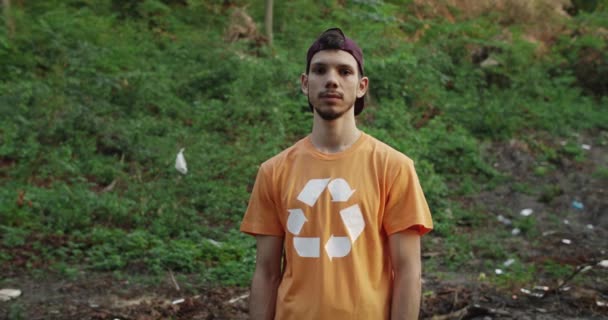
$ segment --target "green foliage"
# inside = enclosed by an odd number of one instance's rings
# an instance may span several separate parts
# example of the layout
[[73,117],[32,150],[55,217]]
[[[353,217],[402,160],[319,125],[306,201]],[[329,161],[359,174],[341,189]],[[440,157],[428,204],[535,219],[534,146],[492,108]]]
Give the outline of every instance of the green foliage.
[[26,241],[26,237],[30,234],[28,231],[20,228],[16,228],[5,226],[0,226],[1,236],[3,246],[12,247],[24,245]]
[[[510,40],[499,36],[503,30],[490,16],[451,23],[418,19],[400,2],[369,1],[333,2],[284,1],[275,3],[275,41],[272,49],[249,39],[228,44],[222,36],[230,26],[230,11],[222,1],[129,0],[29,1],[13,8],[15,35],[0,27],[0,226],[2,247],[23,246],[32,234],[59,235],[68,241],[60,247],[40,241],[33,244],[59,273],[72,278],[82,268],[160,273],[169,270],[200,274],[206,281],[240,285],[248,284],[255,261],[253,240],[236,232],[259,164],[310,132],[311,118],[305,98],[299,91],[298,75],[304,70],[304,53],[311,40],[326,27],[342,26],[366,51],[366,71],[371,83],[368,107],[359,119],[360,128],[413,158],[435,220],[435,234],[447,239],[447,262],[455,268],[467,263],[473,253],[498,259],[506,256],[502,248],[455,234],[456,226],[476,227],[487,221],[481,213],[458,208],[452,198],[473,193],[501,179],[484,154],[489,141],[525,136],[531,130],[564,136],[573,130],[606,129],[606,82],[607,41],[596,29],[606,26],[604,4],[582,9],[567,27],[582,36],[561,36],[547,54],[539,57],[536,46],[525,40],[518,28],[512,28]],[[571,142],[562,148],[535,144],[544,163],[534,172],[542,177],[563,154],[578,161],[586,154]],[[263,2],[232,1],[236,6],[246,6],[255,21],[263,21]],[[190,171],[184,177],[173,169],[174,156],[183,147]],[[483,68],[471,58],[476,49],[486,52],[498,64]],[[531,234],[535,225],[524,219],[516,221],[518,227]],[[556,190],[541,191],[547,202],[557,195]],[[12,257],[0,252],[0,264]],[[420,31],[419,42],[407,40]],[[595,175],[606,176],[601,169]]]
[[573,267],[569,265],[565,265],[565,264],[550,260],[548,260],[543,263],[542,267],[542,271],[549,277],[553,279],[557,279],[564,280],[574,272]]
[[503,274],[499,275],[494,275],[491,279],[491,281],[500,287],[507,288],[519,288],[527,286],[534,282],[535,278],[537,274],[537,267],[532,264],[526,264],[516,260],[513,264],[508,267]]

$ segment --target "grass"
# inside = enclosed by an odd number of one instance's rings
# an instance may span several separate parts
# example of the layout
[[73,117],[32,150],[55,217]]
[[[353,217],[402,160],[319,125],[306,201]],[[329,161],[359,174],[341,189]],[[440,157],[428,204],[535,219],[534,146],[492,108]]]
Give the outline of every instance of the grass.
[[[419,177],[434,215],[436,227],[430,238],[440,238],[448,269],[481,268],[470,260],[479,256],[495,263],[509,256],[503,242],[509,234],[497,233],[474,238],[464,232],[492,225],[493,219],[479,209],[465,208],[458,200],[512,181],[494,168],[490,145],[515,140],[525,141],[538,158],[533,174],[539,179],[553,173],[561,157],[580,163],[589,158],[574,135],[583,130],[606,131],[605,93],[595,84],[577,76],[586,63],[601,63],[606,56],[606,41],[591,31],[603,24],[601,9],[574,18],[565,28],[589,34],[579,38],[561,34],[543,55],[527,39],[518,22],[501,29],[489,16],[463,13],[452,23],[430,16],[421,20],[403,6],[387,1],[336,3],[329,10],[300,1],[276,3],[275,43],[271,49],[251,35],[233,43],[224,41],[223,33],[237,22],[229,20],[231,10],[218,2],[188,1],[184,7],[171,1],[126,1],[118,8],[113,1],[51,1],[22,3],[13,7],[15,34],[0,28],[0,181],[0,264],[5,272],[34,274],[42,270],[72,278],[81,270],[104,272],[162,274],[168,271],[199,276],[207,284],[248,285],[255,261],[254,240],[237,232],[259,164],[309,132],[311,116],[297,84],[307,44],[326,26],[338,24],[362,44],[371,85],[369,106],[359,119],[359,127],[415,159]],[[511,185],[514,190],[549,202],[560,194],[559,189],[522,182]],[[485,51],[502,64],[489,70],[472,61],[472,53]],[[176,154],[183,147],[190,172],[182,176],[173,167]],[[534,219],[516,219],[515,224],[528,236],[536,236]],[[263,21],[263,5],[258,0],[246,8],[254,21]],[[26,256],[25,269],[11,267],[13,253],[20,250]],[[536,137],[563,136],[567,144],[555,147]],[[600,51],[598,60],[576,60],[592,49]],[[591,69],[590,79],[608,78],[604,68]],[[519,265],[521,277],[536,266]],[[598,168],[595,177],[606,178],[606,168]],[[606,135],[599,135],[596,145],[606,144]]]

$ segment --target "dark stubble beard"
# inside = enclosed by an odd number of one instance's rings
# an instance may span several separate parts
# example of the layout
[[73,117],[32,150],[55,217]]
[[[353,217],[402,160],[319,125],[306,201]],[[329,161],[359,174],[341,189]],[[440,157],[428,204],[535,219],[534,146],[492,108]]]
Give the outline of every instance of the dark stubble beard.
[[[315,111],[323,120],[328,121],[332,121],[337,119],[349,111],[353,108],[354,104],[350,108],[342,110],[337,112],[332,109],[327,109],[323,110],[314,106],[312,107]],[[313,106],[310,102],[310,98],[308,98],[309,105]]]

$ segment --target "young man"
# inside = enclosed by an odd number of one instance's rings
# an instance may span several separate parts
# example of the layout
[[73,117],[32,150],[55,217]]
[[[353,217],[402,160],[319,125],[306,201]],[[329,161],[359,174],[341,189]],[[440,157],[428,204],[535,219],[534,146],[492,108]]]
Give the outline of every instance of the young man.
[[257,237],[257,257],[250,298],[250,314],[252,319],[362,319],[417,319],[420,307],[421,287],[420,236],[433,229],[431,217],[411,159],[356,128],[355,116],[362,111],[369,81],[364,75],[363,53],[357,44],[336,28],[325,31],[308,49],[306,73],[301,75],[301,89],[307,96],[314,116],[312,133],[261,165],[240,230]]

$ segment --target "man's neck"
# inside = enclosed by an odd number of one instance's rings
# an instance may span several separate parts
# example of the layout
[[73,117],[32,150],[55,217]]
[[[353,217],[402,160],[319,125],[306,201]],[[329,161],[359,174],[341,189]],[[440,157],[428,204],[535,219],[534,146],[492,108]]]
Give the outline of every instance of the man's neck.
[[347,149],[355,143],[361,135],[361,133],[356,126],[354,114],[348,113],[337,119],[330,121],[323,120],[315,113],[311,138],[312,143],[317,150],[324,153],[336,153],[341,152]]

